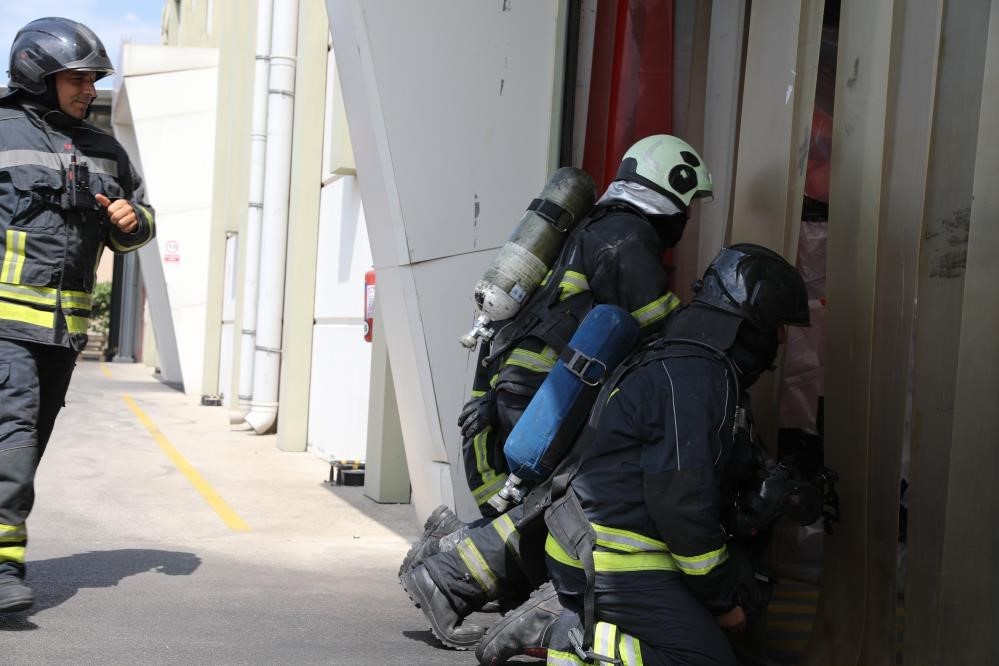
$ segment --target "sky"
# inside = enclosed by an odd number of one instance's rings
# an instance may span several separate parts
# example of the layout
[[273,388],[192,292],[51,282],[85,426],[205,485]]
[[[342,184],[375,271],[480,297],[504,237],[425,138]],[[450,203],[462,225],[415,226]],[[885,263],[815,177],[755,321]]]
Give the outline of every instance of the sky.
[[[161,44],[161,19],[165,0],[0,0],[0,51],[4,63],[0,71],[0,85],[6,85],[11,43],[18,30],[33,19],[51,16],[60,16],[84,23],[96,32],[105,46],[114,66],[118,68],[122,42],[153,44]],[[112,88],[114,84],[113,76],[98,82],[97,88]]]

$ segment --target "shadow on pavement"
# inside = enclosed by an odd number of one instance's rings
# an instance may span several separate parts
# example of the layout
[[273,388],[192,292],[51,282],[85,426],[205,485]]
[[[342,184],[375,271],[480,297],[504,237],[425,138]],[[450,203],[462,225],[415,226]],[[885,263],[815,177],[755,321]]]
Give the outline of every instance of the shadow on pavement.
[[25,612],[0,615],[0,631],[17,631],[32,630],[38,627],[27,618],[41,611],[58,606],[71,598],[81,589],[113,587],[126,577],[150,571],[173,576],[184,576],[192,574],[201,564],[201,558],[192,553],[149,549],[121,549],[104,551],[93,551],[70,556],[29,562],[27,570],[27,580],[36,594],[35,606]]

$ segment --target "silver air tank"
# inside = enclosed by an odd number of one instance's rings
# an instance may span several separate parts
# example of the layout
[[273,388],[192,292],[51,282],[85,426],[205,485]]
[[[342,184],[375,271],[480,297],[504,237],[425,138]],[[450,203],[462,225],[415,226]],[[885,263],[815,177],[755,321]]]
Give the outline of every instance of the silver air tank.
[[514,316],[544,278],[559,254],[569,231],[594,206],[596,195],[595,183],[585,171],[571,167],[563,167],[554,172],[537,199],[532,202],[509,239],[500,250],[481,280],[474,287],[474,298],[479,312],[472,330],[460,339],[463,346],[474,350],[479,338],[489,340],[494,332],[490,327],[491,322],[506,320]]

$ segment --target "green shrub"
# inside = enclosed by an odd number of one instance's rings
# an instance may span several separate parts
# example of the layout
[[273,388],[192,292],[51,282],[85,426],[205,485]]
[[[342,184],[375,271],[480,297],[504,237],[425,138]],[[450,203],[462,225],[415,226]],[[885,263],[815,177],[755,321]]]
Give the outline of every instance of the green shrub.
[[90,328],[93,332],[103,334],[107,337],[109,335],[111,306],[111,297],[112,287],[111,283],[100,283],[95,286],[92,297],[92,310]]

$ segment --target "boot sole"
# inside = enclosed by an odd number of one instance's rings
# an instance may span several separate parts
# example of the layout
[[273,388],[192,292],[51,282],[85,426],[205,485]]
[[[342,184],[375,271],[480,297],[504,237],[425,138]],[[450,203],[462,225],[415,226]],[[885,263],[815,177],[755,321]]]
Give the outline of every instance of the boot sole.
[[400,582],[410,599],[414,604],[423,614],[433,635],[446,646],[453,649],[461,651],[466,651],[476,647],[481,639],[481,636],[473,642],[465,643],[460,643],[448,638],[446,633],[437,624],[432,614],[425,611],[424,608],[430,608],[429,600],[425,598],[419,587],[415,586],[411,591],[406,584],[406,576],[401,576]]
[[24,597],[12,599],[7,601],[0,606],[0,613],[9,613],[23,611],[32,607],[34,603],[34,599],[33,596],[24,596]]
[[[434,541],[433,533],[449,517],[447,511],[442,511],[438,514],[436,510],[426,520],[423,527],[423,532],[424,536],[408,550],[400,567],[398,575],[400,579],[426,557],[421,557],[420,560],[414,563],[414,558],[422,552],[429,542]],[[438,541],[441,537],[435,537]]]

